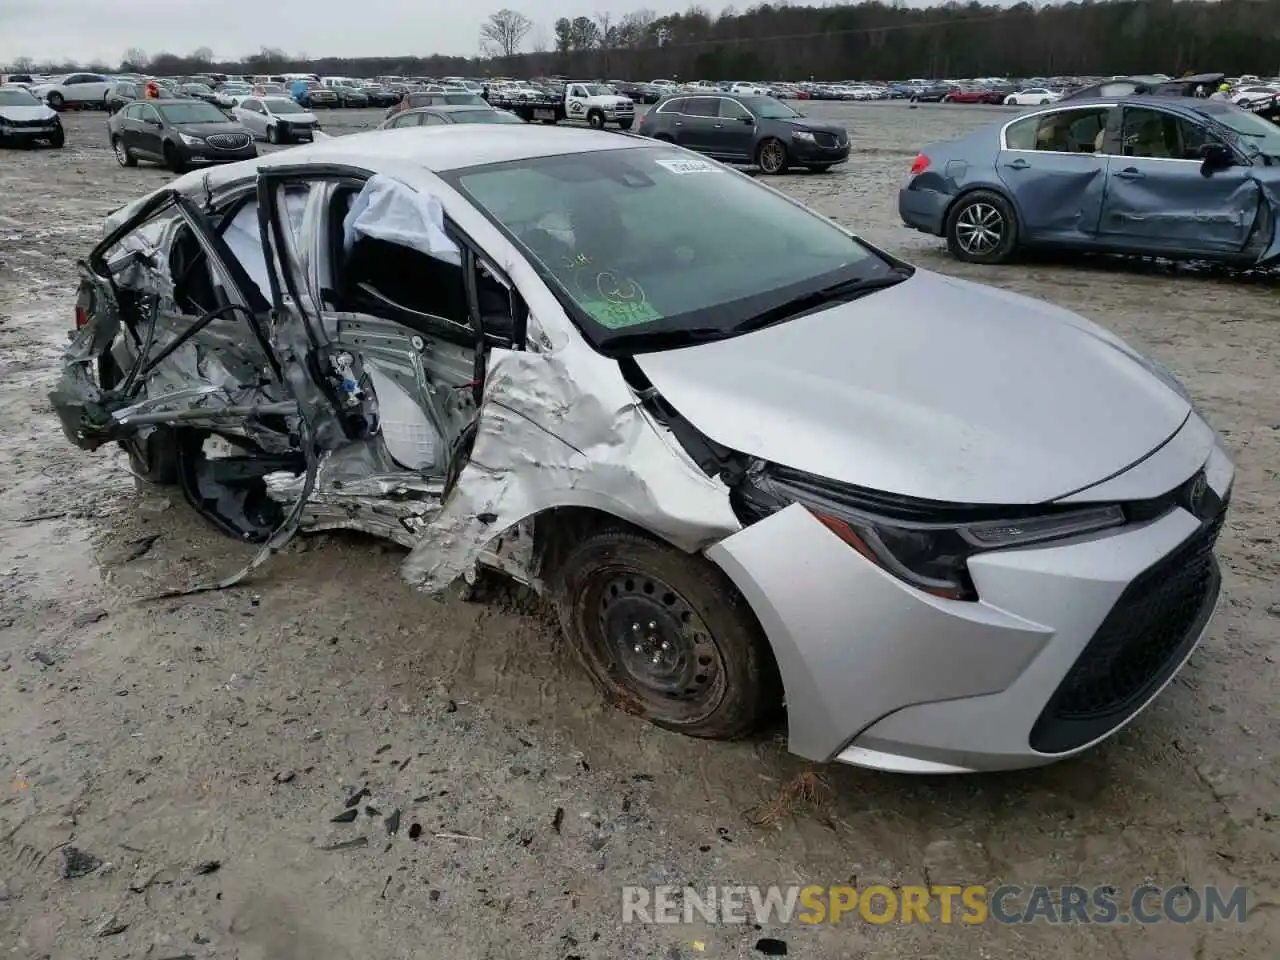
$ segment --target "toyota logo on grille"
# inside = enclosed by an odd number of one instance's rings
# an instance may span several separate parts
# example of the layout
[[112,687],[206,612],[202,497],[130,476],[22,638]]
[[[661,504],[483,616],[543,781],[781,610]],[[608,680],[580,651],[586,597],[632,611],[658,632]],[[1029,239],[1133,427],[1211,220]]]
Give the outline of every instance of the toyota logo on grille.
[[1194,516],[1201,517],[1208,488],[1207,479],[1203,471],[1193,478],[1186,492],[1186,507]]

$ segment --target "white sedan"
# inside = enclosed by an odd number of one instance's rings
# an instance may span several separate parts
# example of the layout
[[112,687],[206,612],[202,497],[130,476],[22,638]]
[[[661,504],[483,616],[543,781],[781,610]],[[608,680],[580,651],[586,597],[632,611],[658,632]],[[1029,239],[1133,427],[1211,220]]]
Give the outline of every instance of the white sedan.
[[1058,101],[1062,98],[1062,94],[1047,88],[1028,88],[1009,95],[1004,99],[1004,104],[1021,106],[1036,105],[1042,105]]
[[38,98],[43,100],[55,110],[62,110],[66,105],[85,106],[96,106],[106,109],[106,102],[115,86],[115,81],[103,75],[87,73],[78,73],[56,78],[30,87],[31,93]]
[[248,97],[241,100],[240,104],[231,111],[237,120],[257,138],[264,139],[273,144],[286,143],[299,140],[310,141],[314,139],[314,132],[319,126],[318,118],[290,98],[282,97]]

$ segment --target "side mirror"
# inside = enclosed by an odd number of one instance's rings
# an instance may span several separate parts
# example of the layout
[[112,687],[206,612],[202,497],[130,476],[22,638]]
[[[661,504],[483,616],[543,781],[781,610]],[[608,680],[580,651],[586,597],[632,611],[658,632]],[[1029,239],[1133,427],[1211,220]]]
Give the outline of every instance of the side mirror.
[[755,125],[755,118],[749,116],[747,117],[741,117],[740,122],[746,125]]
[[1203,145],[1200,151],[1202,161],[1201,172],[1206,177],[1216,171],[1231,167],[1234,159],[1230,149],[1223,144],[1210,142]]

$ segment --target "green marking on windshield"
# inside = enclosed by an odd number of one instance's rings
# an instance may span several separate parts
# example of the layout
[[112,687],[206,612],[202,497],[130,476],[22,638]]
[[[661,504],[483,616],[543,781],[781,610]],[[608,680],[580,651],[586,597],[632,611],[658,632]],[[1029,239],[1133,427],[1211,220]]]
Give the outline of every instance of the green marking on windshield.
[[600,324],[611,329],[618,329],[650,322],[662,318],[663,314],[646,301],[613,302],[602,300],[580,301],[581,308]]

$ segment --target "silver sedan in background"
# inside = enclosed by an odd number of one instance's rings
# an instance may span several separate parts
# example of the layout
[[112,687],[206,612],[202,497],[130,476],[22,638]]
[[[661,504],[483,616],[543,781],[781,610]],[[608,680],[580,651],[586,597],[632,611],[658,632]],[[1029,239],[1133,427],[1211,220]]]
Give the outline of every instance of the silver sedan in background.
[[[1215,554],[1235,471],[1221,442],[1171,374],[1086,318],[1036,300],[909,266],[767,186],[695,153],[643,138],[540,125],[461,124],[345,136],[186,177],[112,214],[82,278],[74,338],[52,399],[69,440],[86,449],[120,441],[143,477],[187,489],[190,506],[237,539],[261,542],[263,561],[299,530],[355,528],[404,544],[403,577],[434,593],[486,569],[513,577],[550,597],[569,645],[609,700],[667,729],[708,739],[746,736],[785,707],[791,750],[804,757],[921,774],[1037,766],[1082,751],[1123,727],[1167,685],[1206,631],[1221,590]],[[210,433],[234,445],[235,464],[219,464]]]
[[277,144],[312,140],[320,124],[317,117],[289,97],[245,97],[231,112],[236,119],[258,139],[264,139],[270,143]]

